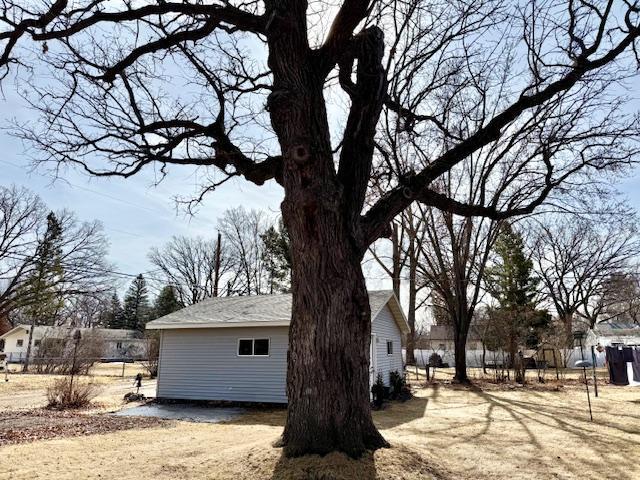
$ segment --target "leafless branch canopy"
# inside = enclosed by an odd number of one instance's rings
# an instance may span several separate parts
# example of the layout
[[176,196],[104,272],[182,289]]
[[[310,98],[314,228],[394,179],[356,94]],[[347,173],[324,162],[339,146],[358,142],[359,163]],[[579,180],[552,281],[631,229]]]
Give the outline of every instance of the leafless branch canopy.
[[[528,213],[549,199],[555,189],[586,181],[594,171],[619,169],[634,159],[638,151],[639,120],[625,102],[624,88],[637,72],[640,5],[637,0],[540,2],[527,1],[512,3],[499,0],[342,0],[337,8],[324,1],[272,0],[243,2],[213,1],[35,0],[31,2],[0,0],[0,76],[44,61],[53,75],[43,81],[36,66],[25,96],[42,115],[40,124],[19,126],[16,134],[36,145],[55,166],[76,165],[94,175],[130,176],[153,164],[163,176],[171,165],[194,165],[203,169],[203,194],[236,176],[260,185],[272,178],[285,185],[302,177],[292,172],[309,158],[322,162],[314,174],[331,177],[341,187],[351,235],[362,252],[385,232],[390,221],[415,201],[464,216],[479,215],[497,219]],[[438,178],[455,169],[468,169],[472,156],[483,169],[477,198],[472,202],[454,192],[438,191]],[[335,138],[308,138],[309,132],[295,131],[297,117],[305,108],[318,112],[322,129],[334,124]],[[371,188],[381,192],[367,210],[364,202]],[[327,96],[337,100],[328,107]]]

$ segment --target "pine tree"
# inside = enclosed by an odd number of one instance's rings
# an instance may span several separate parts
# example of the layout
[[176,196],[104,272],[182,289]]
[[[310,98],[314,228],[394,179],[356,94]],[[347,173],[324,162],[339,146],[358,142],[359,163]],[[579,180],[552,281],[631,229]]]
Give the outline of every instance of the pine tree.
[[31,327],[30,329],[25,362],[23,366],[23,371],[28,371],[34,329],[35,325],[52,324],[57,313],[61,306],[61,300],[56,288],[63,276],[63,270],[61,260],[62,249],[61,244],[63,229],[55,214],[51,211],[47,217],[47,227],[44,235],[38,244],[35,255],[33,269],[18,297],[24,299],[25,305],[24,313],[30,320]]
[[155,300],[152,313],[152,317],[153,319],[162,317],[178,310],[183,307],[179,301],[176,294],[176,290],[174,286],[165,286]]
[[116,292],[114,292],[112,296],[110,301],[109,306],[104,315],[104,317],[101,321],[107,328],[116,329],[120,329],[125,328],[124,310],[123,309],[122,304]]
[[502,226],[493,251],[497,254],[497,260],[492,267],[487,268],[485,279],[489,293],[498,301],[498,308],[491,309],[494,337],[491,343],[502,347],[506,347],[513,361],[519,344],[523,344],[528,347],[535,347],[539,343],[542,332],[548,327],[550,320],[548,312],[536,309],[536,296],[539,279],[533,274],[533,262],[526,255],[524,242],[521,234],[514,230],[508,222]]
[[266,266],[266,270],[269,277],[269,289],[270,293],[285,293],[290,290],[291,264],[290,245],[290,241],[288,233],[281,218],[278,223],[278,227],[271,226],[260,236],[263,244],[263,260]]
[[148,291],[145,280],[142,274],[139,274],[133,281],[125,295],[123,308],[124,312],[124,328],[137,330],[141,331],[144,330],[145,325],[149,318],[150,312],[150,307],[148,299]]

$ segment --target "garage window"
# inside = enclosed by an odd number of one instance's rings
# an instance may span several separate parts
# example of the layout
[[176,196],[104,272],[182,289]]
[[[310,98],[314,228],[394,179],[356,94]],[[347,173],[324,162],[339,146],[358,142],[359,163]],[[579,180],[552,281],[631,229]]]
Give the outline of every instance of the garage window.
[[238,344],[238,356],[268,356],[270,348],[270,342],[268,338],[252,338],[250,339],[239,339]]

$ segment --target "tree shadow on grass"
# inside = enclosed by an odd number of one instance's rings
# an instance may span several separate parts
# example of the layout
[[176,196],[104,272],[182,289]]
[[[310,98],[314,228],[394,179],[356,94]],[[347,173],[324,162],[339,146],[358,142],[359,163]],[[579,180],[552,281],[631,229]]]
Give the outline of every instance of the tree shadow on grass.
[[[485,415],[486,425],[476,434],[461,440],[467,442],[474,438],[480,437],[488,433],[489,427],[494,420],[493,416],[497,410],[503,410],[524,432],[537,451],[545,451],[549,455],[553,454],[557,464],[579,476],[586,472],[603,475],[609,478],[632,479],[631,474],[616,460],[616,455],[622,451],[631,451],[640,445],[640,441],[627,437],[623,438],[604,433],[602,428],[611,428],[619,434],[639,434],[636,430],[628,428],[622,423],[609,421],[601,422],[596,418],[590,423],[584,413],[574,408],[555,404],[539,403],[504,397],[481,391],[475,391],[477,395],[490,404]],[[588,448],[598,452],[594,455],[584,455],[579,467],[552,452],[553,446],[538,438],[533,428],[534,425],[543,428],[560,430],[566,442],[575,444],[573,455],[580,454],[581,450]]]
[[430,398],[420,397],[414,397],[404,402],[397,401],[385,403],[383,409],[373,412],[374,422],[379,429],[388,429],[402,425],[424,417]]
[[[373,412],[374,421],[379,428],[385,429],[404,424],[423,417],[425,413],[427,405],[430,399],[422,397],[414,397],[404,402],[396,401],[390,402],[386,402],[382,410],[377,410]],[[286,419],[286,408],[247,408],[244,413],[225,421],[226,424],[239,425],[258,425],[277,426],[284,427]]]

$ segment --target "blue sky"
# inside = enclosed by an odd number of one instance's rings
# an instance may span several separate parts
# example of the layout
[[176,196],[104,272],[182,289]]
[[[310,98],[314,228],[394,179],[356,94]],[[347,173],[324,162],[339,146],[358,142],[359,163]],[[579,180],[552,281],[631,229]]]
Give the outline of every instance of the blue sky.
[[[153,270],[146,257],[150,247],[163,245],[172,235],[215,237],[217,220],[226,209],[240,206],[265,210],[274,217],[278,214],[283,195],[282,189],[272,180],[261,188],[243,180],[231,180],[209,195],[195,216],[187,216],[182,210],[177,210],[174,197],[192,195],[196,190],[198,171],[193,167],[171,167],[169,174],[160,185],[154,186],[153,171],[148,171],[129,179],[103,179],[93,178],[73,170],[66,171],[63,179],[55,180],[44,171],[31,171],[30,153],[22,143],[0,128],[0,185],[16,184],[27,187],[39,194],[52,210],[67,208],[74,211],[83,220],[100,219],[110,240],[110,258],[118,271],[131,274]],[[0,126],[8,127],[12,120],[29,121],[34,115],[13,91],[11,85],[4,85],[5,99],[0,101]],[[628,197],[630,205],[640,210],[640,170],[637,168],[620,182],[619,189]],[[381,288],[386,282],[380,282],[380,274],[366,265],[364,274],[370,276],[370,287]]]
[[[56,210],[66,208],[74,211],[83,220],[97,219],[101,221],[110,240],[110,258],[118,271],[133,274],[153,269],[147,259],[148,248],[161,245],[173,235],[181,235],[215,237],[217,220],[226,209],[241,205],[245,207],[266,210],[275,218],[283,197],[283,190],[273,181],[260,187],[241,180],[232,180],[207,196],[196,216],[186,216],[183,210],[177,210],[174,198],[178,196],[187,196],[196,191],[197,171],[190,167],[171,168],[167,177],[160,185],[154,186],[153,172],[145,172],[131,179],[105,179],[93,178],[73,170],[67,171],[62,179],[55,180],[45,171],[32,171],[31,156],[36,152],[29,152],[24,144],[0,129],[0,185],[14,184],[27,187],[41,196],[50,209]],[[5,99],[0,101],[0,125],[7,128],[13,120],[28,121],[34,115],[12,91],[10,85],[5,85]]]

